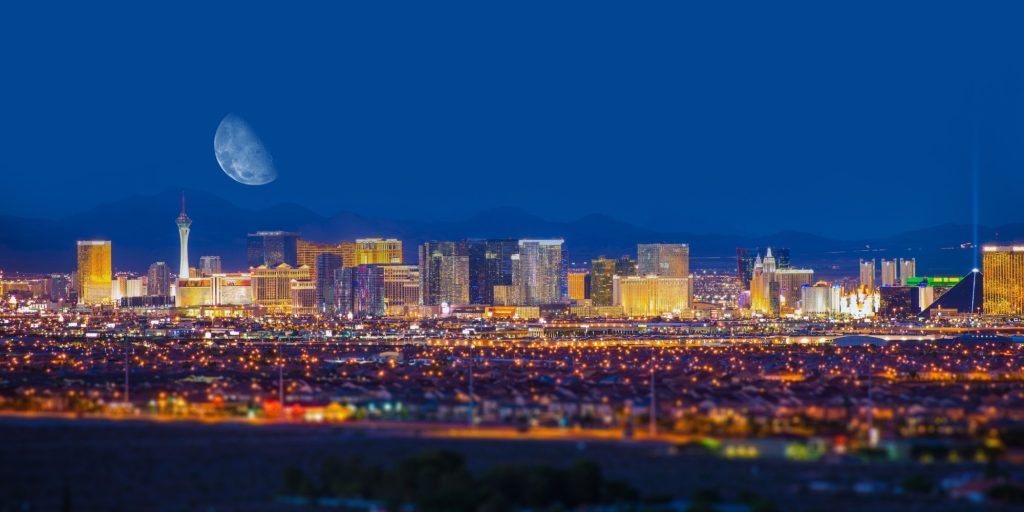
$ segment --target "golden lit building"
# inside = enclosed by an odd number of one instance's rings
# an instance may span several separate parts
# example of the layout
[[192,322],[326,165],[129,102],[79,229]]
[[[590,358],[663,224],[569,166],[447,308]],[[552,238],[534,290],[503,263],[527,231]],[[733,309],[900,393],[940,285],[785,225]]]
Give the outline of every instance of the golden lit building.
[[594,306],[610,306],[614,304],[612,292],[613,277],[616,273],[616,260],[600,257],[591,261],[591,292],[590,297]]
[[568,270],[567,276],[568,294],[570,299],[577,304],[583,304],[589,297],[589,271],[577,269]]
[[613,277],[613,294],[615,305],[621,306],[625,315],[629,317],[651,317],[667,315],[671,315],[675,317],[688,316],[692,301],[692,286],[689,278],[681,277],[635,276],[617,276]]
[[290,313],[292,305],[291,284],[292,280],[301,281],[310,281],[310,268],[305,266],[294,268],[285,263],[283,263],[273,268],[269,268],[264,265],[250,269],[252,286],[253,304],[265,308],[273,312]]
[[106,304],[111,302],[112,282],[112,245],[110,241],[77,241],[77,280],[78,300],[80,304],[90,305],[97,304]]
[[291,309],[290,313],[294,315],[315,315],[318,311],[316,300],[315,282],[308,280],[302,280],[292,279],[289,284],[290,303]]
[[369,238],[367,239],[357,239],[355,242],[355,265],[351,266],[367,264],[403,264],[402,244],[401,240],[393,239]]
[[420,301],[420,277],[417,265],[382,265],[384,285],[384,297],[387,315],[404,315],[408,306],[418,306]]
[[1024,246],[984,246],[982,250],[983,308],[984,313],[990,315],[1024,315]]
[[213,279],[208,277],[201,278],[186,278],[177,280],[175,289],[176,299],[175,303],[176,307],[182,308],[214,305],[215,301],[213,285]]
[[314,282],[316,279],[316,258],[321,254],[329,253],[337,255],[341,257],[343,267],[351,267],[356,266],[356,243],[349,241],[343,241],[336,244],[299,239],[297,242],[297,262],[299,267],[306,266],[310,268],[311,278]]

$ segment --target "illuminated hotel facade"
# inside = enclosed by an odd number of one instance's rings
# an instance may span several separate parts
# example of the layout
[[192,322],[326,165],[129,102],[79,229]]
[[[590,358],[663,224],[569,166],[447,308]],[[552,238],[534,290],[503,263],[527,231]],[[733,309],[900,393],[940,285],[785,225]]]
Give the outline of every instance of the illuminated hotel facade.
[[106,304],[111,303],[112,281],[112,245],[110,241],[77,241],[77,280],[78,302],[85,305]]
[[631,317],[652,317],[670,315],[674,317],[687,316],[691,307],[692,284],[689,278],[648,276],[614,276],[613,281],[613,292],[615,305],[621,306],[625,315]]
[[988,315],[1024,315],[1024,246],[984,246],[982,250],[982,264],[984,313]]
[[291,281],[310,281],[310,271],[309,267],[294,268],[287,264],[283,263],[273,268],[262,265],[251,269],[253,303],[272,312],[287,313],[291,312],[292,297],[291,292]]
[[317,257],[323,254],[331,254],[341,257],[342,267],[351,267],[356,265],[356,243],[349,241],[344,241],[337,243],[328,243],[299,239],[297,241],[297,266],[306,266],[310,268],[312,278],[315,282],[318,276],[317,263]]
[[371,238],[365,239],[357,239],[355,242],[355,260],[354,265],[383,264],[399,264],[403,263],[403,248],[402,241],[395,239]]

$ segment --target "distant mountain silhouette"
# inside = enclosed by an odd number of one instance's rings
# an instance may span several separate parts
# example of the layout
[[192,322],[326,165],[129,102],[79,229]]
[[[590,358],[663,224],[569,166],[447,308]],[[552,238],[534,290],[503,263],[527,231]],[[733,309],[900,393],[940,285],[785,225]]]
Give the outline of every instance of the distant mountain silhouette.
[[[571,261],[584,261],[600,255],[635,255],[637,242],[688,242],[693,257],[720,257],[724,260],[732,259],[736,247],[790,247],[796,261],[802,255],[846,254],[845,258],[872,257],[871,251],[937,251],[971,241],[971,226],[947,224],[869,240],[840,240],[794,231],[783,231],[769,236],[743,236],[652,231],[604,215],[590,214],[568,222],[549,221],[518,208],[497,208],[481,211],[463,220],[439,222],[371,218],[348,212],[326,217],[296,204],[282,204],[260,210],[247,210],[206,192],[187,190],[189,214],[193,220],[189,251],[195,266],[202,255],[221,255],[225,269],[242,269],[245,263],[245,234],[259,230],[286,230],[299,232],[306,239],[329,241],[367,237],[394,237],[404,240],[406,261],[415,262],[417,244],[429,239],[564,237]],[[152,196],[136,196],[105,203],[81,213],[55,220],[0,216],[0,270],[31,272],[69,271],[75,267],[75,241],[82,239],[106,239],[113,240],[115,269],[143,271],[154,261],[165,261],[177,267],[178,241],[175,220],[180,208],[180,190],[167,190]],[[1024,224],[1011,224],[995,228],[979,227],[980,241],[1024,240]]]

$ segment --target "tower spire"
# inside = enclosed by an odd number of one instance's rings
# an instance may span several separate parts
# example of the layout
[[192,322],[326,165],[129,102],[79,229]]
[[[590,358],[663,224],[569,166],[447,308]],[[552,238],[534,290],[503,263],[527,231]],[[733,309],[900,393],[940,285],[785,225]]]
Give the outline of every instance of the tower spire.
[[186,192],[182,191],[181,204],[182,208],[181,210],[181,214],[184,215],[186,214],[186,202],[185,193]]

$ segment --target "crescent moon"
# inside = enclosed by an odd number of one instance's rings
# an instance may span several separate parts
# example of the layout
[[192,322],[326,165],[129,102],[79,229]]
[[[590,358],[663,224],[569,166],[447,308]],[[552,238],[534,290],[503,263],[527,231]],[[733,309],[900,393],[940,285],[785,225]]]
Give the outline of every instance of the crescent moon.
[[227,114],[220,123],[214,136],[214,149],[216,158],[222,170],[230,177],[240,183],[253,186],[267,184],[277,179],[277,172],[270,154],[252,128],[241,118],[233,114]]

